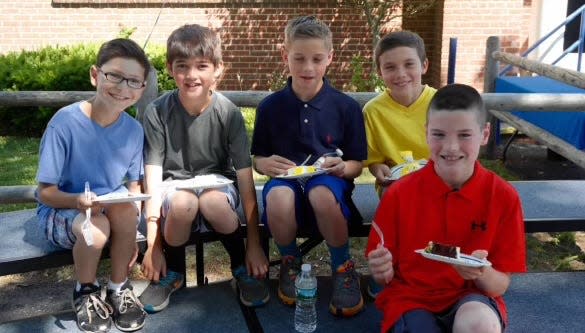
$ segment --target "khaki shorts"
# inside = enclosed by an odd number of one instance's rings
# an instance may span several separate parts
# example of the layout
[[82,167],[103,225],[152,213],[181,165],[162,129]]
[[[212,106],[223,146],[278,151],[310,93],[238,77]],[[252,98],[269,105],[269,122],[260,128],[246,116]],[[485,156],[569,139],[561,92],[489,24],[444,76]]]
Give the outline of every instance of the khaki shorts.
[[[164,181],[162,187],[162,198],[161,227],[164,227],[165,218],[170,210],[173,197],[178,191],[191,191],[199,198],[204,192],[213,190],[221,192],[225,194],[231,208],[235,211],[239,204],[240,198],[237,190],[233,183],[227,184],[221,187],[210,189],[176,190],[176,187],[182,187],[193,183],[194,179]],[[192,232],[203,232],[214,231],[209,224],[199,211],[192,225]],[[227,180],[227,177],[215,174],[216,177]]]

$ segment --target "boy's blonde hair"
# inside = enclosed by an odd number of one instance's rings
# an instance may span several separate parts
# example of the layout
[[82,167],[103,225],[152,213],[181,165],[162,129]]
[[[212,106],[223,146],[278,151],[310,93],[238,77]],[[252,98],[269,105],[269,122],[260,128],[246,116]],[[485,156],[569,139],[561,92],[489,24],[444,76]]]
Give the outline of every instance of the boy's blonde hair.
[[378,71],[380,71],[380,64],[379,57],[385,52],[398,47],[407,47],[415,49],[422,64],[427,59],[426,54],[424,41],[419,35],[411,31],[403,30],[405,31],[398,31],[392,32],[382,37],[378,42],[374,50],[374,59]]
[[313,16],[302,16],[289,20],[285,29],[285,46],[287,47],[294,41],[300,39],[319,39],[323,40],[328,51],[332,50],[333,46],[332,39],[332,33],[329,27],[325,23]]
[[206,27],[194,24],[185,25],[173,31],[167,40],[167,52],[166,57],[167,63],[171,64],[178,59],[185,59],[193,57],[200,57],[205,58],[212,62],[217,68],[222,62],[222,57],[221,42],[219,37],[216,32]]
[[458,111],[475,112],[479,125],[483,128],[487,122],[487,112],[482,97],[476,89],[470,86],[462,84],[449,84],[437,90],[430,103],[427,116],[429,120],[429,115],[434,112],[449,111]]

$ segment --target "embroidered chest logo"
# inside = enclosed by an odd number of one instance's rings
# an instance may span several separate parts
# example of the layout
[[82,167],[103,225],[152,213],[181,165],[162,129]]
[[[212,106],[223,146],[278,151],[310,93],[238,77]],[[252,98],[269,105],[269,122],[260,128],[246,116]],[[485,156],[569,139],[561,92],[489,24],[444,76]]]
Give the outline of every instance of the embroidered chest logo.
[[331,134],[327,134],[326,136],[326,140],[327,144],[331,144],[333,142],[333,138]]
[[487,222],[485,221],[479,221],[473,220],[471,223],[471,230],[473,231],[477,230],[480,231],[487,231]]

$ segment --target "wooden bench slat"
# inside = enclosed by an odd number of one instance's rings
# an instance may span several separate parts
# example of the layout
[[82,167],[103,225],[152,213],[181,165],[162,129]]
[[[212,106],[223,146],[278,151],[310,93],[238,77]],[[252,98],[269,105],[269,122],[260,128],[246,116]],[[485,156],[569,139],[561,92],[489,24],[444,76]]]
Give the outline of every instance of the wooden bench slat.
[[[585,231],[585,180],[560,180],[556,181],[517,181],[511,183],[518,191],[522,200],[525,217],[526,232],[544,232]],[[47,242],[41,230],[38,226],[34,210],[20,211],[0,214],[0,276],[72,264],[71,252],[54,246]],[[372,185],[357,185],[354,191],[354,201],[363,216],[364,223],[360,225],[351,225],[349,231],[350,237],[368,237],[370,225],[379,201]],[[219,240],[215,233],[206,233],[202,234],[192,233],[188,245],[196,244],[197,266],[197,283],[201,284],[204,278],[203,243]],[[144,249],[146,243],[143,234],[139,232],[138,245]],[[261,233],[267,244],[268,235],[264,228],[260,228]],[[256,186],[257,194],[261,199],[262,186]],[[309,243],[303,251],[307,251],[311,248]],[[103,256],[107,257],[109,253],[105,252]],[[261,200],[259,210],[262,211]],[[144,232],[142,224],[140,231]],[[299,237],[309,237],[303,234]],[[30,189],[23,192],[30,193]]]

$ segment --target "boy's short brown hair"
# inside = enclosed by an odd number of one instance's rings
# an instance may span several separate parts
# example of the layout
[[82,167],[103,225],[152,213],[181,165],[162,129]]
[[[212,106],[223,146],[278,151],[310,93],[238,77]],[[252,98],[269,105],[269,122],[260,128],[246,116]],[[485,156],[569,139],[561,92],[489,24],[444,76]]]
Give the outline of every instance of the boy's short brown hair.
[[206,27],[201,26],[197,24],[185,25],[173,31],[167,40],[167,50],[166,59],[169,64],[178,59],[185,59],[193,57],[201,57],[210,60],[217,68],[222,62],[221,41],[216,32]]
[[114,58],[123,58],[132,59],[138,62],[144,69],[144,78],[146,79],[150,70],[150,63],[143,49],[135,42],[129,39],[121,38],[117,38],[104,43],[101,45],[97,54],[96,65],[99,69],[104,64]]
[[298,39],[310,39],[314,38],[323,40],[326,48],[330,51],[333,47],[332,38],[332,33],[329,27],[324,22],[313,16],[302,16],[289,20],[285,29],[285,46],[287,46],[294,41]]
[[380,69],[379,57],[385,52],[398,47],[409,47],[415,49],[422,63],[427,59],[426,54],[424,41],[419,35],[411,31],[404,30],[402,31],[397,31],[389,33],[382,37],[378,42],[374,50],[374,58],[378,72]]
[[487,119],[487,112],[482,98],[479,92],[474,88],[470,86],[462,84],[449,84],[437,90],[430,103],[428,111],[427,118],[430,113],[442,111],[462,111],[475,112],[478,122],[481,127],[485,126]]

